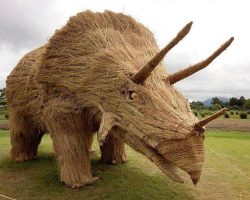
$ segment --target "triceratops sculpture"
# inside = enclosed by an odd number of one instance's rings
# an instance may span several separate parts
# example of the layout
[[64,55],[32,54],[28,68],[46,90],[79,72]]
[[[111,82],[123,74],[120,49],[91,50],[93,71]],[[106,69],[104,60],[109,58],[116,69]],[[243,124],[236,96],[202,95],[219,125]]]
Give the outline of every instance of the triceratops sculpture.
[[38,146],[44,133],[49,132],[52,139],[55,153],[59,167],[61,181],[72,187],[76,187],[93,182],[99,178],[92,177],[89,156],[93,133],[97,131],[101,152],[101,161],[105,163],[122,163],[127,161],[124,146],[124,142],[144,155],[155,164],[174,181],[183,182],[181,177],[177,174],[176,169],[180,168],[189,174],[195,185],[199,180],[204,159],[204,125],[224,113],[225,109],[201,121],[196,118],[192,112],[188,102],[172,85],[204,68],[210,63],[231,44],[234,38],[230,39],[205,60],[173,74],[168,73],[162,59],[190,30],[192,22],[187,24],[167,46],[160,51],[152,34],[149,30],[129,16],[106,11],[102,13],[95,13],[87,11],[71,17],[68,23],[61,29],[56,32],[46,45],[27,54],[18,64],[7,79],[7,98],[10,117],[11,139],[12,148],[11,153],[12,159],[16,161],[32,160],[36,158]]

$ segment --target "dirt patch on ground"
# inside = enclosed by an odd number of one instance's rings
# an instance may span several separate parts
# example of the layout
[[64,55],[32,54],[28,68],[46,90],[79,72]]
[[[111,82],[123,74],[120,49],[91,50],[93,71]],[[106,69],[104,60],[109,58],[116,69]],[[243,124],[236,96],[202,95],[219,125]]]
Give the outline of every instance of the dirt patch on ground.
[[0,122],[0,129],[3,130],[9,130],[9,128],[8,124],[1,124]]
[[216,129],[232,131],[250,131],[250,120],[244,119],[218,119],[209,123],[206,127],[208,129]]

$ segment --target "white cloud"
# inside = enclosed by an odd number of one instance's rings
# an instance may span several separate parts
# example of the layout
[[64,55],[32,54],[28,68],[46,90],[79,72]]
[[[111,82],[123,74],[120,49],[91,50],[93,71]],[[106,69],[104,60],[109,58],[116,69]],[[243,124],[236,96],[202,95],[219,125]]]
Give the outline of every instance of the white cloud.
[[0,88],[1,88],[5,85],[5,81],[7,77],[12,69],[17,63],[22,56],[26,53],[28,52],[28,50],[24,48],[20,49],[16,51],[13,51],[11,47],[10,49],[9,46],[5,44],[2,44],[0,47],[0,56],[1,54],[0,61],[1,65],[0,70],[1,68],[0,79]]
[[231,46],[217,59],[206,69],[196,74],[177,84],[176,87],[184,93],[187,97],[195,100],[202,99],[213,96],[239,96],[243,95],[250,98],[250,70],[249,72],[250,62],[248,52],[250,41],[249,37],[250,31],[248,27],[250,16],[249,8],[247,0],[240,0],[236,1],[232,0],[191,0],[187,1],[175,0],[140,0],[136,1],[132,0],[123,1],[119,0],[76,0],[71,2],[64,0],[44,1],[32,0],[16,0],[10,1],[6,0],[1,2],[0,15],[0,54],[1,73],[0,76],[0,87],[3,87],[7,75],[25,52],[29,51],[46,42],[49,37],[53,34],[54,30],[59,28],[65,24],[69,16],[75,15],[78,12],[89,9],[95,11],[112,10],[118,12],[122,12],[131,15],[152,30],[160,47],[162,47],[171,40],[180,29],[189,21],[194,21],[193,27],[189,35],[169,53],[165,59],[169,71],[173,72],[206,58],[210,54],[231,36],[235,36],[235,40]]

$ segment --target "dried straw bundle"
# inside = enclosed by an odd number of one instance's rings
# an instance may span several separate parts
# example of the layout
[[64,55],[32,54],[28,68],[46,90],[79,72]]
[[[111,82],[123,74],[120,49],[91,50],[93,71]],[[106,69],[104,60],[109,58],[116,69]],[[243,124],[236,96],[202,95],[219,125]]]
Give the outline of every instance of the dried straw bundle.
[[38,132],[40,140],[45,131],[50,131],[59,167],[61,181],[73,187],[77,187],[93,182],[98,178],[92,178],[88,154],[92,142],[93,132],[98,131],[98,138],[102,153],[101,160],[105,163],[123,163],[127,160],[124,148],[124,142],[148,157],[153,162],[166,174],[175,181],[182,182],[181,178],[177,175],[176,170],[179,167],[189,173],[195,185],[199,179],[204,158],[203,139],[204,125],[215,117],[207,119],[200,124],[193,114],[187,101],[172,85],[176,82],[207,66],[210,62],[230,45],[232,39],[227,42],[206,60],[183,71],[170,75],[161,61],[168,51],[174,47],[190,30],[192,23],[187,24],[167,46],[160,52],[151,32],[141,24],[128,16],[107,11],[103,13],[95,13],[87,11],[71,17],[68,23],[54,34],[48,44],[26,55],[19,63],[7,80],[7,97],[11,118],[12,156],[14,160],[26,160],[35,157],[37,147],[40,141],[37,137]]

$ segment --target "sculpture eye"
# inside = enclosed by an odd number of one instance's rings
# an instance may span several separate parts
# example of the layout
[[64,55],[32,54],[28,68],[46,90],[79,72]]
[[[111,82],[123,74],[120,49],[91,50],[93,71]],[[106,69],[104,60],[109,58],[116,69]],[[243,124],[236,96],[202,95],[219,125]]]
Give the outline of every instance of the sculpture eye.
[[131,100],[135,101],[139,99],[139,95],[135,92],[131,92],[130,97]]
[[135,101],[139,99],[139,96],[136,92],[132,91],[128,91],[126,95],[126,99],[129,101]]

